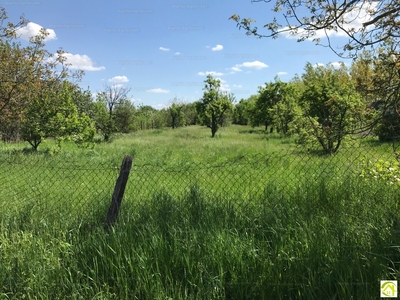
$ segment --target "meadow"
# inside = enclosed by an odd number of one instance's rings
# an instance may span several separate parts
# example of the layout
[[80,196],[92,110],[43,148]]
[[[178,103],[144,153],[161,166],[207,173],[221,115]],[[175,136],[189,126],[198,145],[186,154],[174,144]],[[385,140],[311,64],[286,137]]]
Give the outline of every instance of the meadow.
[[[295,137],[285,138],[246,126],[231,126],[220,129],[212,139],[208,128],[191,126],[185,128],[143,131],[117,136],[109,143],[99,143],[92,149],[80,149],[72,144],[64,143],[60,152],[53,154],[54,144],[49,140],[34,153],[25,149],[27,144],[0,144],[0,299],[379,299],[380,281],[400,279],[400,219],[398,187],[381,180],[367,180],[360,176],[362,160],[393,159],[393,144],[380,144],[374,139],[349,139],[336,155],[321,155],[317,146],[304,148],[294,145]],[[119,218],[113,229],[105,229],[103,224],[122,159],[126,155],[133,155],[133,164]]]

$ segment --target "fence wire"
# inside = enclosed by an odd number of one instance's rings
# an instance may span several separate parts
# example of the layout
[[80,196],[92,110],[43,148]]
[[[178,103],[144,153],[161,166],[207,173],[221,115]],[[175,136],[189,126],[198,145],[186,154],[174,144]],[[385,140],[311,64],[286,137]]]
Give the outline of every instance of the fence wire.
[[[354,143],[342,147],[339,152],[333,155],[325,155],[312,148],[306,149],[299,147],[288,150],[238,156],[217,162],[183,162],[160,165],[150,164],[140,165],[136,163],[134,158],[122,205],[135,205],[151,199],[155,193],[162,191],[177,199],[185,196],[191,187],[195,186],[216,197],[228,199],[237,206],[244,206],[261,197],[278,197],[285,198],[294,196],[299,187],[326,177],[333,181],[342,181],[350,176],[359,177],[365,167],[361,162],[393,161],[395,157],[391,144],[383,144],[379,147],[367,147]],[[84,162],[72,158],[61,159],[56,156],[48,157],[37,155],[0,155],[0,201],[1,217],[18,214],[22,211],[28,212],[28,219],[57,220],[64,222],[92,216],[106,215],[107,210],[119,172],[119,166],[115,162],[115,158],[109,161],[90,159]]]

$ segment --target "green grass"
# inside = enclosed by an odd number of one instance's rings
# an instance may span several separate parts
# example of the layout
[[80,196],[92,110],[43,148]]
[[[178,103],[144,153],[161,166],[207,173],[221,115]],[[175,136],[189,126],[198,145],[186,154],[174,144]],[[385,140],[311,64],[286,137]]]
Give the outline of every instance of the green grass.
[[[375,159],[391,157],[393,150],[390,145],[364,140],[348,143],[335,156],[321,156],[317,151],[299,148],[293,144],[294,138],[285,139],[246,127],[232,126],[218,131],[216,138],[211,140],[209,129],[194,126],[172,130],[154,130],[119,136],[111,143],[97,145],[93,150],[84,151],[66,143],[60,153],[51,155],[44,149],[35,154],[22,151],[24,145],[1,145],[0,155],[0,299],[376,299],[379,295],[379,280],[399,278],[400,216],[399,205],[400,195],[397,189],[379,181],[366,181],[359,177],[361,158]],[[120,165],[124,155],[134,155],[134,160],[119,220],[112,230],[104,230],[103,223]]]

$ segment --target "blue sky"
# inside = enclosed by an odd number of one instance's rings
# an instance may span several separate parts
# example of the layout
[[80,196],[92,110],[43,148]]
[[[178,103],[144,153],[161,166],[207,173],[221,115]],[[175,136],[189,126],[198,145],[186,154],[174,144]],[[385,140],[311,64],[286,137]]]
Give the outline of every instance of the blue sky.
[[[271,11],[271,4],[262,3],[252,3],[248,0],[232,1],[225,0],[217,1],[204,0],[199,2],[158,0],[144,1],[109,0],[105,1],[92,0],[78,1],[40,0],[18,1],[11,0],[0,3],[8,11],[10,21],[17,22],[20,15],[24,15],[30,22],[27,27],[20,30],[21,39],[27,38],[43,26],[50,32],[45,48],[54,53],[60,46],[68,53],[67,58],[72,67],[85,70],[85,75],[80,84],[85,90],[88,86],[93,93],[99,92],[104,89],[104,84],[112,85],[119,84],[131,88],[129,95],[136,105],[150,105],[156,108],[166,107],[175,97],[182,101],[192,102],[201,98],[203,94],[204,81],[208,72],[214,72],[214,77],[221,79],[223,90],[233,93],[238,100],[257,93],[258,87],[272,80],[277,75],[284,81],[288,81],[296,74],[302,74],[306,61],[315,64],[341,61],[330,49],[319,46],[310,41],[300,43],[286,35],[276,39],[261,39],[246,36],[244,31],[237,28],[235,22],[227,19],[234,14],[255,19],[258,28],[277,15]],[[345,37],[332,33],[332,41],[340,45],[348,41]]]

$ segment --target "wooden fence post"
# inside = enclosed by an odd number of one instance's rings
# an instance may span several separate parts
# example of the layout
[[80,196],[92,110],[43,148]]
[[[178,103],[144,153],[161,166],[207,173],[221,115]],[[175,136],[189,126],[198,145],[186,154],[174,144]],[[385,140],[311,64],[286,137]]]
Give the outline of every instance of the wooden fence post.
[[125,189],[126,185],[129,175],[132,164],[132,156],[125,156],[122,162],[120,173],[115,186],[110,207],[109,208],[106,219],[106,227],[111,227],[116,221],[118,217],[119,212]]

